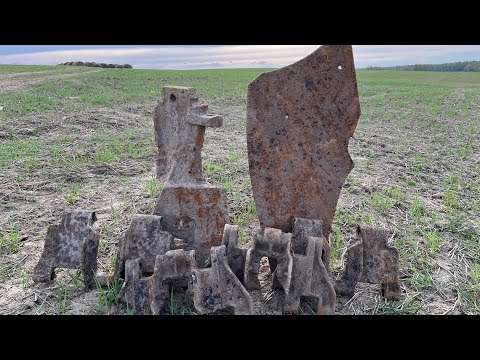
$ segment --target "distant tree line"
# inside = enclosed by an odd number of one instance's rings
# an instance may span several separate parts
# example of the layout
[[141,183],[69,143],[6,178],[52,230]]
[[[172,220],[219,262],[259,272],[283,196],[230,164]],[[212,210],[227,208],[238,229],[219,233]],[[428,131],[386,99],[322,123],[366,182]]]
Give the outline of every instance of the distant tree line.
[[380,67],[370,66],[365,69],[370,70],[395,70],[418,71],[426,71],[449,72],[480,72],[480,61],[467,61],[463,62],[458,62],[439,64],[420,64],[399,66],[387,67]]

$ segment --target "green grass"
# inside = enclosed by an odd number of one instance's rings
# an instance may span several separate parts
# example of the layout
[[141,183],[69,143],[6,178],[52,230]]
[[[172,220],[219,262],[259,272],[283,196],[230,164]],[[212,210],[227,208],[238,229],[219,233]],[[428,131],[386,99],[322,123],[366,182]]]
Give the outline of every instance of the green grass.
[[154,198],[158,197],[158,196],[160,192],[163,187],[163,183],[159,180],[155,178],[150,178],[152,179],[149,179],[145,182],[144,187],[145,191],[147,192],[149,196]]
[[440,234],[433,230],[427,230],[429,231],[425,231],[423,235],[428,247],[428,250],[431,255],[434,255],[441,245],[443,241],[443,239]]
[[21,266],[19,270],[21,279],[22,287],[24,290],[30,285],[31,276],[29,273],[29,272],[25,265]]
[[19,231],[16,227],[15,222],[10,218],[8,231],[2,236],[0,238],[0,249],[3,253],[10,254],[16,253],[18,251],[20,244],[20,240]]
[[459,289],[463,299],[465,301],[466,309],[468,314],[480,315],[480,265],[475,262],[469,262],[470,268],[467,273],[468,278],[466,282],[460,284]]
[[5,264],[0,262],[0,283],[3,283],[6,278],[8,277],[8,273],[9,267]]
[[[163,86],[190,86],[195,88],[204,96],[212,98],[228,96],[243,96],[248,83],[261,73],[272,69],[234,69],[212,70],[186,70],[182,71],[170,70],[118,69],[106,69],[95,72],[88,68],[79,68],[75,70],[80,72],[77,76],[73,76],[63,79],[48,80],[38,84],[31,85],[27,88],[13,92],[2,93],[2,103],[5,107],[5,111],[0,112],[0,119],[5,118],[23,116],[31,114],[52,114],[57,109],[70,112],[98,106],[113,106],[133,102],[155,102],[159,97]],[[64,67],[51,67],[50,73],[61,73],[66,71]],[[0,64],[0,73],[13,68]]]
[[18,138],[14,139],[2,139],[0,142],[0,167],[5,168],[13,165],[17,163],[25,170],[30,171],[35,164],[35,159],[42,154],[43,154],[47,147],[45,142],[37,138]]
[[68,300],[68,287],[64,285],[61,285],[56,291],[54,297],[55,301],[57,302],[58,308],[58,313],[61,315],[65,314],[66,308],[67,310]]
[[112,199],[110,199],[109,207],[112,215],[112,225],[117,225],[120,219],[121,219],[121,215],[120,211],[116,208],[115,207]]
[[111,308],[113,306],[119,306],[120,301],[119,294],[121,290],[123,283],[123,279],[117,279],[110,281],[107,277],[106,288],[103,288],[96,279],[97,295],[97,303],[99,311],[104,311]]
[[393,86],[397,86],[403,89],[412,87],[418,89],[424,87],[443,87],[447,86],[458,87],[480,87],[480,73],[446,72],[434,72],[412,71],[397,71],[387,70],[379,71],[357,70],[357,79],[360,86],[365,85],[372,85],[383,86],[388,85]]
[[168,314],[173,315],[193,315],[197,313],[193,305],[193,301],[189,298],[181,300],[177,299],[174,293],[174,289],[173,285],[170,292],[170,296],[167,302],[166,306],[166,310]]
[[219,170],[219,166],[216,164],[214,160],[209,159],[203,163],[203,170],[206,174],[207,175],[212,175],[216,174]]
[[411,297],[406,299],[403,301],[396,301],[383,299],[379,301],[378,307],[374,313],[374,314],[385,315],[414,315],[418,314],[421,309],[422,311],[423,305],[419,301]]
[[408,210],[408,214],[410,218],[418,222],[420,219],[423,212],[423,206],[421,200],[417,197],[415,197]]
[[[82,270],[78,270],[74,273],[67,269],[67,279],[64,279],[58,283],[58,286],[53,296],[57,304],[58,308],[58,313],[64,315],[68,307],[69,300],[79,292],[83,286],[83,280],[84,276]],[[62,270],[58,271],[61,272]]]
[[426,271],[420,271],[416,269],[418,268],[413,268],[412,271],[412,276],[406,279],[407,283],[415,290],[417,291],[421,291],[432,286],[433,282],[433,281],[430,274]]
[[371,197],[371,207],[378,212],[384,215],[388,215],[389,212],[393,206],[394,202],[391,198],[380,194],[376,192],[374,192]]
[[330,267],[334,269],[336,262],[337,258],[338,258],[342,243],[341,238],[341,233],[339,228],[335,228],[333,236],[330,237]]
[[236,150],[231,150],[229,153],[229,159],[230,163],[234,165],[235,166],[239,164],[240,160],[240,155],[238,151]]
[[81,189],[79,185],[78,184],[74,184],[63,196],[66,201],[71,205],[72,205],[77,201],[79,196],[81,193]]

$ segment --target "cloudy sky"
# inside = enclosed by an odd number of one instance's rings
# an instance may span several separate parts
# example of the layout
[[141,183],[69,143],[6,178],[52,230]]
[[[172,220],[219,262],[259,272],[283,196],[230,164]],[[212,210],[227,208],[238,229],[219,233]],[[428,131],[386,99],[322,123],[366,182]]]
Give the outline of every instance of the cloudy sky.
[[[0,64],[56,64],[69,61],[83,61],[122,64],[129,63],[135,68],[168,69],[234,68],[243,67],[280,67],[293,63],[315,50],[320,45],[138,45],[114,45],[37,45],[27,46],[23,45],[13,46],[0,45]],[[353,45],[356,67],[403,65],[421,63],[442,63],[458,61],[480,60],[480,45]]]

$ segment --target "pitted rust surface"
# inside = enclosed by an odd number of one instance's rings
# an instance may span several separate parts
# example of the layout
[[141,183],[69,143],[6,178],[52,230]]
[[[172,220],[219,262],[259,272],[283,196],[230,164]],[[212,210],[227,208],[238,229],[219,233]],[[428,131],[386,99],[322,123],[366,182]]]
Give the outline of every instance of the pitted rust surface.
[[357,243],[349,248],[347,252],[347,257],[345,269],[341,279],[335,283],[335,289],[337,294],[343,296],[352,297],[354,294],[355,288],[361,274],[363,266],[363,243]]
[[254,236],[253,240],[253,244],[247,252],[245,265],[244,282],[247,289],[260,290],[260,283],[258,277],[260,262],[262,257],[274,258],[276,261],[276,268],[273,274],[278,281],[279,285],[283,288],[286,293],[289,291],[293,262],[291,251],[291,241],[292,233],[283,233],[280,229],[267,228],[263,229],[259,229]]
[[359,242],[349,249],[348,254],[346,268],[342,278],[335,286],[338,295],[353,296],[355,287],[358,281],[362,282],[375,283],[381,284],[381,288],[382,296],[391,299],[399,300],[401,296],[398,262],[399,258],[399,253],[397,249],[388,245],[387,242],[389,233],[385,230],[366,226],[359,225],[357,228],[357,234]]
[[151,314],[150,305],[151,277],[142,277],[144,271],[142,269],[142,263],[140,258],[134,259],[127,259],[125,263],[125,280],[120,297],[124,297],[125,302],[132,308],[135,315],[142,315]]
[[294,218],[293,222],[292,235],[292,250],[294,254],[304,255],[307,243],[310,236],[321,238],[323,243],[322,246],[322,261],[327,271],[329,271],[330,253],[330,247],[328,242],[323,236],[323,229],[321,220],[300,218]]
[[195,308],[202,314],[212,313],[217,310],[233,308],[235,315],[248,315],[253,313],[253,304],[252,299],[249,294],[240,281],[231,270],[227,262],[226,249],[225,245],[220,246],[211,248],[211,267],[203,269],[193,269],[193,276],[192,287],[194,303]]
[[201,151],[204,141],[205,127],[221,127],[224,121],[220,115],[208,115],[208,105],[204,100],[199,98],[195,89],[187,87],[163,87],[162,92],[162,100],[158,102],[154,110],[153,117],[156,144],[158,148],[157,169],[157,177],[161,178],[165,176],[172,182],[202,182],[202,177]]
[[210,248],[221,244],[225,224],[229,221],[227,202],[227,194],[225,189],[205,184],[185,187],[181,186],[165,186],[161,193],[155,209],[154,213],[162,216],[163,229],[178,238],[184,239],[187,243],[186,250],[195,250],[199,267],[203,267],[205,262],[210,254]]
[[348,152],[348,143],[355,130],[360,113],[360,107],[352,49],[351,45],[324,45],[305,58],[289,66],[261,75],[249,84],[247,100],[247,140],[249,165],[253,194],[261,227],[277,228],[285,232],[291,232],[294,218],[322,219],[324,237],[328,240],[336,206],[343,183],[353,167],[353,163]]
[[240,246],[238,243],[238,233],[239,229],[238,226],[226,224],[224,230],[222,244],[226,246],[227,261],[229,266],[238,279],[239,279],[242,284],[244,280],[246,254],[249,248],[245,246]]
[[159,255],[156,259],[154,272],[151,280],[150,301],[151,310],[153,314],[158,314],[165,310],[165,306],[169,298],[170,292],[170,288],[174,282],[183,283],[190,288],[192,277],[192,271],[196,266],[196,258],[194,250],[186,251],[182,249],[168,251],[165,255]]
[[187,242],[186,250],[195,250],[199,266],[203,267],[210,254],[210,248],[221,244],[224,226],[229,220],[226,188],[209,185],[204,180],[202,174],[201,151],[204,140],[205,127],[220,127],[223,121],[220,115],[208,115],[208,104],[199,98],[194,88],[176,87],[165,87],[162,92],[163,100],[157,104],[154,113],[155,135],[159,153],[157,164],[157,177],[167,176],[167,180],[156,205],[154,214],[162,216],[164,229],[176,237],[183,239]]
[[124,237],[120,240],[116,263],[115,273],[115,277],[123,277],[123,273],[126,260],[140,258],[142,263],[142,268],[144,273],[153,273],[154,269],[156,256],[161,255],[172,249],[174,237],[168,232],[162,230],[162,217],[153,215],[141,215],[137,214],[133,216],[131,224]]
[[323,248],[328,245],[322,235],[322,228],[320,220],[295,218],[293,222],[292,239],[291,245],[293,252],[293,263],[290,287],[288,292],[285,297],[284,313],[298,313],[302,295],[317,298],[317,314],[333,315],[335,312],[336,294],[332,284],[329,278],[327,269],[324,264]]
[[91,227],[96,220],[95,212],[89,211],[69,211],[64,213],[60,225],[52,225],[48,228],[43,252],[37,265],[35,266],[32,278],[34,282],[43,282],[51,280],[55,277],[55,268],[83,269],[85,285],[93,287],[96,276],[97,264],[97,256],[99,240],[99,234],[92,229]]

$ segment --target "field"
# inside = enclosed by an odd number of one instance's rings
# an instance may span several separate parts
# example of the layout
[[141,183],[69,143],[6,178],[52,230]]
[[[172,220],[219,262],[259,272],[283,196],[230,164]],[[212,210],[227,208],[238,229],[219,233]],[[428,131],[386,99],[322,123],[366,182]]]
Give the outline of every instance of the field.
[[[80,272],[58,269],[55,283],[35,285],[30,277],[43,248],[47,226],[59,222],[64,209],[89,209],[97,211],[95,227],[101,235],[99,251],[99,273],[112,273],[118,243],[136,213],[151,213],[163,184],[155,178],[155,154],[152,112],[164,85],[194,86],[210,105],[210,112],[224,115],[224,127],[217,129],[207,128],[203,153],[204,174],[209,182],[227,187],[231,223],[240,225],[242,242],[248,242],[257,226],[248,168],[245,129],[246,90],[249,82],[267,69],[248,69],[173,71],[87,68],[64,66],[20,66],[0,65],[0,314],[127,314],[131,311],[114,299],[120,284],[89,290],[83,287]],[[341,314],[480,314],[480,74],[358,70],[357,74],[362,113],[349,149],[355,165],[342,190],[330,239],[332,275],[339,276],[345,264],[346,248],[355,242],[355,223],[385,227],[393,233],[391,241],[400,251],[400,272],[403,298],[399,301],[384,301],[375,285],[359,284],[352,300],[337,298],[337,312]],[[171,314],[191,313],[192,309],[183,303],[171,301],[169,309]],[[258,306],[255,313],[274,313],[266,306]],[[263,290],[264,303],[269,304],[273,296]],[[311,313],[306,306],[301,313]]]

